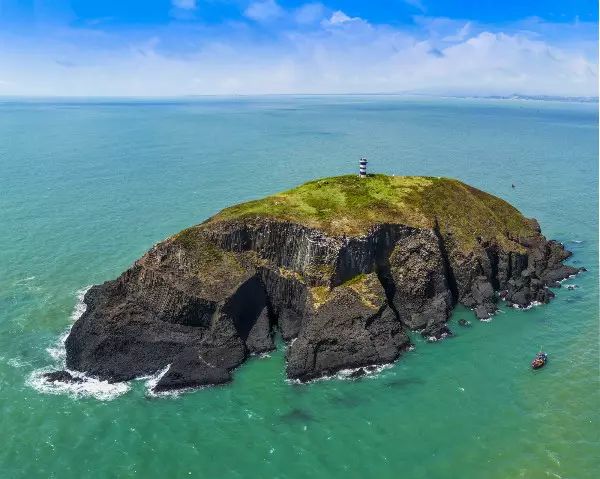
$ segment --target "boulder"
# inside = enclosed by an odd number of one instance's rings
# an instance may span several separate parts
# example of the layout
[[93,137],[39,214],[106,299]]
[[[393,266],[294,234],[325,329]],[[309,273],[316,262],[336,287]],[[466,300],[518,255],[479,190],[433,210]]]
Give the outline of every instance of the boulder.
[[195,388],[203,386],[215,385],[227,383],[231,380],[231,374],[226,368],[217,366],[208,362],[194,349],[187,349],[175,357],[165,374],[161,377],[154,388],[154,392],[163,392],[187,388]]

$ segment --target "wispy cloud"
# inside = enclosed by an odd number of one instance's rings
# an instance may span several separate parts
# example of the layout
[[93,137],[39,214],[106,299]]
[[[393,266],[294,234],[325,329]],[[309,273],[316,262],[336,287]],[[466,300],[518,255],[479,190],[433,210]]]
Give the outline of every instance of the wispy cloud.
[[421,11],[421,12],[425,12],[426,11],[426,7],[425,6],[421,0],[403,0],[404,2],[405,3]]
[[319,3],[311,3],[286,9],[273,0],[253,2],[243,11],[244,19],[211,26],[176,22],[163,28],[127,32],[67,28],[48,36],[47,42],[31,38],[28,44],[0,50],[1,79],[0,94],[162,96],[200,94],[411,92],[450,94],[505,94],[598,95],[598,76],[596,24],[580,22],[556,24],[530,19],[496,27],[472,21],[417,16],[414,25],[401,27],[371,22]]
[[247,17],[258,22],[266,22],[276,20],[284,15],[284,9],[274,0],[261,0],[252,3],[247,7],[244,13],[246,17]]
[[347,23],[355,21],[361,21],[360,17],[351,17],[342,11],[338,10],[333,13],[325,23],[329,25],[338,25]]
[[325,6],[320,3],[308,3],[299,7],[293,11],[293,15],[296,22],[303,25],[309,24],[313,24],[321,20],[325,16],[326,10]]
[[176,8],[182,9],[185,10],[191,10],[196,9],[197,5],[196,0],[172,0],[172,5]]
[[458,42],[463,40],[468,37],[471,32],[472,28],[471,22],[466,22],[455,34],[444,37],[443,40],[449,42]]

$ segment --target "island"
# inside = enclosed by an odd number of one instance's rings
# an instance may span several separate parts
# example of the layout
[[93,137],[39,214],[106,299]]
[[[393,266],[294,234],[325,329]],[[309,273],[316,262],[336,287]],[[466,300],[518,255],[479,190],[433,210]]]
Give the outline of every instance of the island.
[[[520,309],[549,301],[554,295],[549,288],[559,286],[559,281],[581,271],[562,262],[570,256],[561,243],[545,239],[536,220],[527,218],[507,202],[452,178],[393,176],[377,174],[362,178],[349,175],[315,180],[282,193],[226,208],[201,224],[182,231],[154,246],[118,278],[93,287],[85,295],[86,310],[73,326],[66,340],[66,368],[115,383],[162,372],[154,390],[158,392],[226,383],[232,379],[232,371],[252,355],[274,350],[276,333],[286,342],[286,373],[288,378],[306,382],[350,368],[359,373],[396,360],[411,346],[409,332],[416,331],[435,339],[452,334],[447,324],[454,306],[458,304],[471,308],[479,319],[487,319],[497,311],[499,300]],[[63,371],[49,374],[66,381]]]

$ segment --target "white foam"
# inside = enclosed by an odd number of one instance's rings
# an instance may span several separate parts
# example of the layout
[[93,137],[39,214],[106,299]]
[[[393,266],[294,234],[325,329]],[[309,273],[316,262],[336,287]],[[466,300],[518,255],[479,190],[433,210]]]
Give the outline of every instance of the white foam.
[[162,392],[155,392],[154,389],[160,380],[167,372],[172,364],[168,364],[166,367],[158,371],[154,374],[150,376],[142,377],[136,379],[146,381],[145,384],[147,391],[149,395],[154,397],[169,396],[178,396],[182,390],[178,390]]
[[384,370],[392,367],[392,364],[385,364],[383,365],[374,365],[370,366],[347,369],[340,370],[335,376],[336,378],[341,379],[356,379],[352,378],[352,374],[362,369],[366,371],[361,377],[372,377],[377,375]]
[[35,276],[29,276],[31,277],[27,277],[19,280],[14,284],[20,284],[25,283],[31,281],[37,277]]
[[27,366],[29,363],[18,358],[12,358],[7,361],[8,365],[15,368],[21,368]]
[[[363,378],[372,378],[376,376],[384,370],[392,367],[394,363],[387,363],[389,364],[364,366],[353,368],[343,369],[334,374],[322,376],[308,381],[302,381],[298,379],[286,379],[287,384],[305,384],[335,379],[344,380],[351,380]],[[352,377],[353,373],[361,370],[365,370],[364,374],[358,377]]]
[[66,394],[74,398],[91,397],[104,401],[111,400],[127,392],[130,388],[129,384],[125,383],[111,383],[97,379],[76,371],[67,370],[72,376],[80,379],[83,381],[70,383],[57,381],[53,382],[47,381],[43,374],[56,370],[56,367],[47,367],[33,371],[27,380],[27,384],[39,392],[50,394]]
[[577,277],[578,272],[574,274],[570,275],[569,276],[558,281],[558,282],[562,284],[564,282],[569,280],[570,279]]
[[514,304],[512,307],[515,309],[524,310],[528,310],[533,308],[534,307],[540,306],[544,303],[542,303],[538,301],[532,301],[532,302],[527,305],[528,306],[522,307],[521,306]]
[[[31,373],[26,382],[30,386],[39,392],[50,394],[65,394],[75,398],[88,397],[93,397],[100,400],[110,400],[125,393],[130,389],[130,385],[126,383],[111,383],[87,376],[81,372],[69,370],[65,368],[66,356],[65,342],[75,321],[81,317],[87,308],[84,302],[84,297],[91,285],[77,291],[77,301],[70,317],[71,323],[66,331],[62,334],[54,345],[46,349],[51,358],[55,361],[55,364],[35,370]],[[58,369],[64,369],[74,377],[81,379],[81,382],[75,382],[47,381],[44,374]]]
[[84,301],[85,294],[92,287],[90,285],[77,291],[77,301],[73,310],[70,316],[71,323],[66,331],[62,334],[54,345],[45,349],[54,360],[59,361],[64,365],[66,358],[66,353],[65,342],[71,330],[73,325],[83,314],[86,310],[87,306]]
[[212,385],[199,386],[182,388],[171,390],[157,392],[153,390],[160,380],[167,372],[172,364],[168,364],[166,367],[158,371],[153,375],[136,378],[133,380],[140,380],[145,381],[146,392],[148,396],[157,398],[172,397],[177,397],[185,393],[195,391],[206,388],[212,387]]

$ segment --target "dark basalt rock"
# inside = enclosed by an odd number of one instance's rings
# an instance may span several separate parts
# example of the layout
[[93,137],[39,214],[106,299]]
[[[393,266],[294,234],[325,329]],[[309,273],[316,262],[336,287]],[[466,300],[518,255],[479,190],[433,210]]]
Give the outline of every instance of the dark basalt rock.
[[178,355],[174,360],[167,371],[160,379],[154,388],[154,392],[163,392],[187,388],[194,388],[202,386],[223,384],[231,381],[231,373],[225,368],[216,366],[206,361],[195,349],[188,349]]
[[319,307],[305,327],[291,344],[287,352],[287,373],[288,377],[304,381],[335,373],[342,369],[388,363],[395,360],[410,344],[409,340],[392,309],[388,306],[384,290],[374,273],[361,278],[353,284],[343,285],[335,289],[323,305]]
[[[498,297],[510,305],[526,307],[534,302],[547,303],[555,295],[549,290],[559,281],[583,270],[562,264],[570,255],[560,243],[544,239],[535,220],[527,220],[503,203],[516,235],[509,227],[485,236],[487,209],[478,210],[480,226],[475,237],[465,237],[471,221],[467,210],[464,219],[454,218],[459,226],[438,221],[438,216],[421,226],[373,222],[371,228],[360,233],[336,234],[324,228],[268,217],[212,219],[157,244],[119,278],[91,288],[85,296],[86,311],[74,325],[66,341],[67,367],[108,381],[123,381],[169,368],[156,387],[157,391],[217,384],[231,380],[231,371],[252,355],[274,349],[273,335],[278,330],[287,345],[287,377],[306,381],[350,368],[365,368],[394,361],[410,346],[408,331],[422,330],[424,336],[439,339],[452,334],[446,325],[453,307],[460,304],[472,309],[478,318],[485,319],[496,312]],[[475,190],[465,186],[454,186],[459,198]]]
[[392,298],[393,303],[401,321],[411,329],[419,329],[446,322],[449,317],[453,301],[447,274],[443,252],[439,245],[439,239],[434,231],[417,231],[396,243],[389,257],[390,276],[394,291]]
[[438,341],[452,336],[453,334],[446,324],[438,324],[436,323],[422,330],[421,335],[425,338],[430,342]]
[[43,374],[46,381],[50,382],[75,383],[81,383],[84,381],[81,378],[74,376],[67,371],[63,370],[58,370],[60,371],[55,371]]

